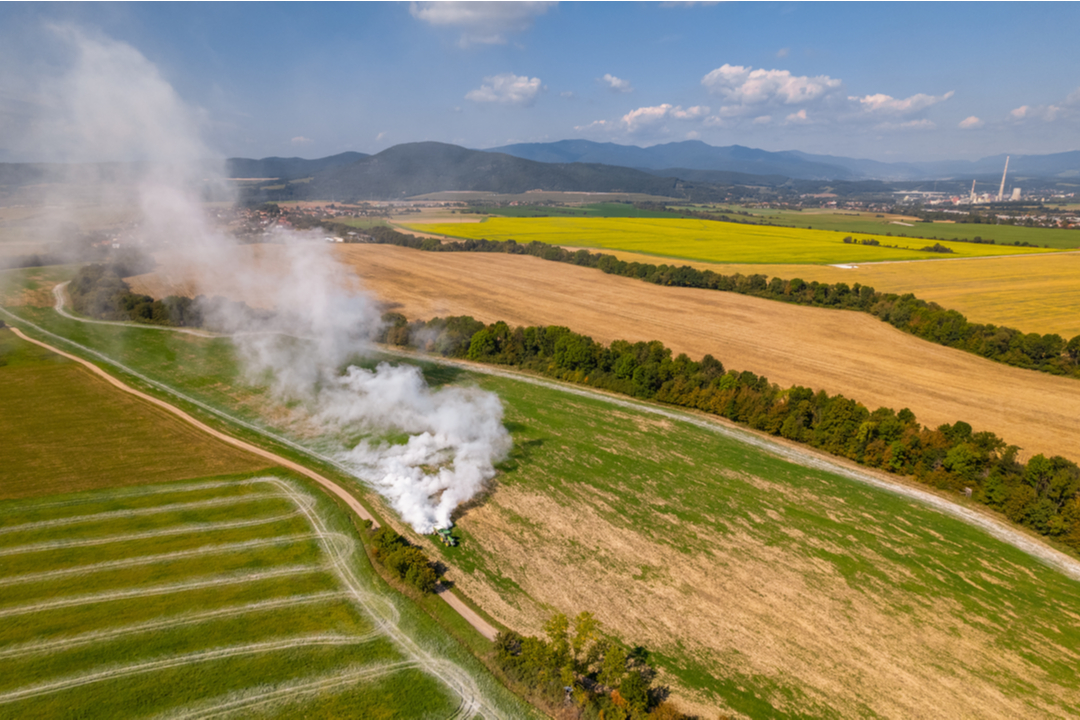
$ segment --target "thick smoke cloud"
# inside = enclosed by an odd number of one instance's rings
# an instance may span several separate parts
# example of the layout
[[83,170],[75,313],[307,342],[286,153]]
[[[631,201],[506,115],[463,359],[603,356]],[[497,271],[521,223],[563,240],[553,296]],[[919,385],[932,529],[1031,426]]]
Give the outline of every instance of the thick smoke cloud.
[[224,305],[210,321],[231,334],[249,381],[269,383],[272,394],[296,408],[290,421],[296,430],[326,438],[367,436],[362,442],[331,448],[343,464],[379,492],[420,533],[448,525],[453,509],[476,494],[495,473],[494,465],[509,451],[510,439],[502,424],[502,408],[497,396],[477,389],[451,387],[433,391],[414,367],[380,364],[374,371],[343,364],[371,352],[371,340],[381,325],[378,305],[359,285],[355,275],[335,261],[329,245],[313,235],[282,230],[271,237],[273,253],[241,247],[207,220],[202,200],[209,191],[220,196],[226,186],[221,164],[208,159],[214,155],[200,139],[198,113],[191,111],[153,65],[131,46],[63,27],[56,36],[70,47],[72,66],[51,87],[50,111],[24,140],[28,148],[39,142],[67,150],[65,160],[138,159],[128,170],[128,187],[139,210],[139,232],[167,275],[186,278],[194,292],[212,294],[226,287],[240,297],[258,297],[273,313],[257,315]]

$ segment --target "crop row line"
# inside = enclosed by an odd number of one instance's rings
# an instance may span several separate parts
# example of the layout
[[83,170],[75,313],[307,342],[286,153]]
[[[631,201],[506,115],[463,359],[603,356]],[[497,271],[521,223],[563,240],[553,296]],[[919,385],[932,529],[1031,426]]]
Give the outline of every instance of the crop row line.
[[19,524],[0,528],[0,534],[49,528],[107,520],[117,518],[123,519],[190,510],[250,503],[256,501],[284,497],[277,493],[261,493],[244,496],[219,498],[214,499],[171,504],[139,509],[110,511]]
[[12,576],[3,578],[3,584],[7,586],[45,581],[60,578],[156,564],[182,559],[239,552],[263,547],[292,544],[317,537],[316,533],[306,533],[283,536],[279,536],[212,545],[152,555],[148,555],[94,563],[66,568]]
[[205,576],[201,579],[184,582],[163,584],[142,588],[69,596],[42,602],[0,609],[0,618],[14,617],[49,610],[126,599],[151,597],[211,587],[249,583],[265,580],[327,571],[327,566],[318,564],[286,566],[259,572]]
[[104,681],[195,664],[247,655],[260,654],[313,646],[343,646],[364,644],[379,636],[377,632],[356,636],[321,634],[224,647],[167,657],[135,664],[121,665],[25,687],[0,695],[0,705]]
[[67,540],[48,541],[4,548],[0,548],[0,556],[5,556],[53,550],[96,546],[176,535],[212,533],[217,531],[244,528],[273,523],[300,515],[302,511],[298,509],[290,512],[266,517],[243,520],[207,523],[192,523],[155,530],[136,533]]
[[63,651],[87,645],[114,640],[122,637],[164,630],[169,630],[212,621],[283,608],[289,608],[326,602],[347,597],[343,591],[326,591],[303,595],[294,595],[220,608],[213,610],[158,619],[123,626],[106,630],[98,630],[47,640],[34,640],[11,645],[0,649],[0,659],[11,657],[23,658],[34,655],[47,654],[54,651]]
[[[226,487],[235,487],[268,482],[266,477],[238,480],[228,480],[181,483],[169,485],[155,484],[113,489],[107,493],[107,499],[112,500],[145,496],[177,494],[205,489],[216,489]],[[50,502],[19,502],[18,511],[46,509],[96,503],[101,502],[102,493],[97,492],[88,496]]]

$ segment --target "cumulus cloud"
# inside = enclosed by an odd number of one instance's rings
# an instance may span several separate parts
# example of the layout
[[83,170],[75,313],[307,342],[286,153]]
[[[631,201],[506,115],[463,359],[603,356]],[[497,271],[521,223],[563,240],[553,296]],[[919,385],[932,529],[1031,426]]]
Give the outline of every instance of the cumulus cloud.
[[957,126],[962,129],[973,129],[983,127],[984,121],[976,116],[970,116],[962,120]]
[[1080,114],[1080,87],[1061,101],[1052,104],[1031,106],[1032,105],[1022,105],[1010,111],[1008,118],[1015,122],[1033,121],[1038,120],[1046,122],[1053,122],[1060,119],[1073,118]]
[[[757,68],[726,64],[705,75],[700,82],[706,91],[723,99],[724,103],[709,121],[721,125],[726,118],[736,124],[747,121],[757,124],[768,122],[760,119],[784,114],[787,123],[831,122],[844,123],[877,122],[879,127],[909,128],[927,126],[918,115],[927,109],[952,97],[955,93],[950,91],[940,95],[918,93],[905,98],[897,98],[881,92],[854,97],[845,93],[842,80],[825,75],[809,76],[796,75],[787,70]],[[786,48],[779,52],[778,57],[788,54]]]
[[414,18],[434,26],[462,27],[459,45],[465,47],[475,44],[507,44],[509,35],[520,33],[530,28],[535,18],[544,14],[557,3],[551,2],[413,2],[410,6],[410,13]]
[[758,125],[762,125],[770,123],[773,118],[769,115],[762,115],[754,118],[753,123]]
[[694,120],[702,118],[708,114],[709,108],[705,106],[696,106],[685,108],[665,103],[657,106],[641,107],[627,113],[620,119],[623,126],[628,132],[634,132],[643,128],[655,125],[660,122],[669,118],[677,120]]
[[310,144],[315,141],[311,139],[303,136],[297,136],[292,138],[290,142],[294,145],[301,146]]
[[471,91],[466,94],[465,98],[478,103],[489,103],[512,104],[526,106],[531,105],[542,88],[542,84],[540,78],[530,78],[526,76],[517,76],[512,73],[506,73],[498,75],[486,77],[480,88]]
[[598,80],[608,86],[609,89],[616,92],[625,93],[632,92],[634,89],[629,81],[617,77],[610,74],[606,74]]
[[823,75],[814,77],[793,75],[787,70],[766,70],[726,64],[704,75],[701,82],[707,91],[733,104],[745,106],[778,103],[786,105],[807,103],[821,98],[842,88],[842,81]]

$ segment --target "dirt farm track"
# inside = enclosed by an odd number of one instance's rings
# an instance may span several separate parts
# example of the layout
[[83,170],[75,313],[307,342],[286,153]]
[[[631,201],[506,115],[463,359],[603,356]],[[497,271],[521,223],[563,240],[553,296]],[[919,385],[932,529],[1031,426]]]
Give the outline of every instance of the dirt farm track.
[[[869,407],[910,408],[924,425],[965,420],[977,431],[989,430],[1021,448],[1024,457],[1040,453],[1080,460],[1080,381],[1006,366],[917,339],[863,313],[799,307],[735,294],[686,288],[661,287],[584,268],[527,257],[496,254],[430,253],[383,245],[347,245],[334,248],[340,259],[354,269],[368,289],[393,310],[413,319],[444,315],[470,315],[485,322],[503,320],[512,325],[561,324],[599,340],[661,340],[676,353],[684,352],[696,359],[709,352],[731,369],[751,370],[782,386],[803,385],[856,399]],[[188,278],[161,273],[131,279],[133,290],[160,297],[175,292],[200,292],[265,303],[266,298],[242,297],[230,289],[226,276],[208,286],[193,287]],[[272,276],[277,247],[251,246]]]

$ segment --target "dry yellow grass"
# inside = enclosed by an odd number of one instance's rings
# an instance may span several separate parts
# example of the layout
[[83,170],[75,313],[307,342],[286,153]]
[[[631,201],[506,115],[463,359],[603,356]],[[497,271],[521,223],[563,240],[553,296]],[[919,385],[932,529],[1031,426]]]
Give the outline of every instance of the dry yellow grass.
[[[798,277],[807,281],[859,283],[870,285],[882,292],[911,293],[924,300],[936,302],[946,308],[959,311],[971,321],[1014,327],[1025,332],[1056,333],[1067,339],[1080,334],[1080,259],[1080,253],[1056,253],[1052,256],[1028,255],[1006,257],[861,264],[849,269],[818,265],[743,265],[696,262],[682,263],[724,274],[748,274],[757,273],[789,279]],[[660,262],[659,258],[631,253],[614,252],[622,260],[656,264]]]
[[[676,353],[684,352],[697,359],[709,352],[731,368],[756,372],[783,386],[803,385],[856,399],[869,407],[911,408],[923,424],[934,426],[963,419],[978,430],[989,430],[1022,448],[1022,455],[1059,454],[1080,461],[1080,381],[1010,367],[912,337],[864,313],[801,307],[728,293],[684,288],[661,287],[588,269],[524,256],[428,253],[383,245],[344,245],[333,249],[389,308],[412,318],[468,314],[487,323],[502,319],[513,325],[563,324],[603,342],[661,340]],[[213,285],[196,286],[178,277],[163,279],[151,274],[131,280],[135,291],[158,296],[180,290],[246,299],[230,288],[225,274]],[[273,246],[251,246],[269,272],[280,249]]]

